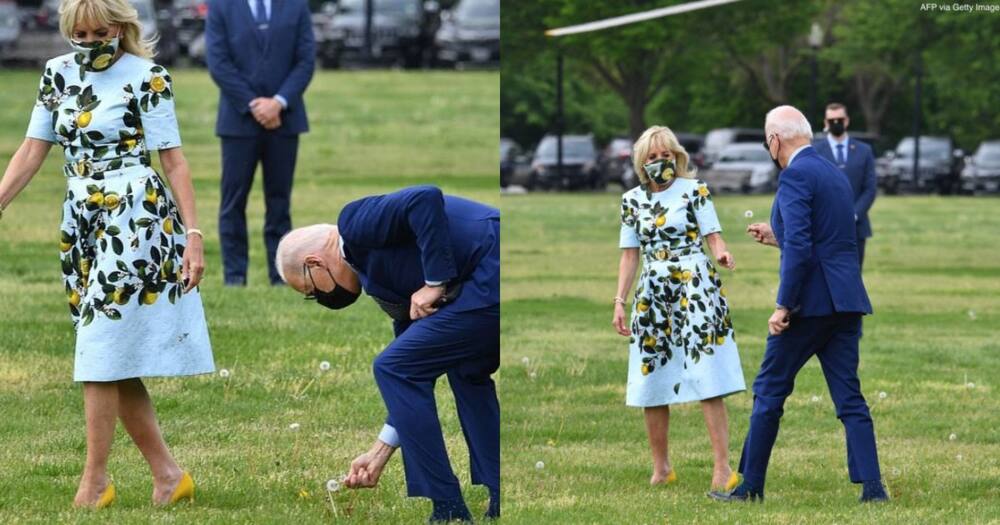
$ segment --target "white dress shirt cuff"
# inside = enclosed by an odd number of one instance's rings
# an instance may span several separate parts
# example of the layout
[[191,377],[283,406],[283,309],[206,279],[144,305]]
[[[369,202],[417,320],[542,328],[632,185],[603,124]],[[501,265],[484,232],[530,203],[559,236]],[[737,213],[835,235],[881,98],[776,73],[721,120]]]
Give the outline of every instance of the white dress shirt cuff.
[[288,105],[288,103],[286,99],[281,95],[280,94],[276,94],[273,98],[278,101],[281,105],[283,109],[287,109]]
[[390,447],[397,448],[400,446],[399,436],[395,428],[385,423],[379,435],[378,439]]

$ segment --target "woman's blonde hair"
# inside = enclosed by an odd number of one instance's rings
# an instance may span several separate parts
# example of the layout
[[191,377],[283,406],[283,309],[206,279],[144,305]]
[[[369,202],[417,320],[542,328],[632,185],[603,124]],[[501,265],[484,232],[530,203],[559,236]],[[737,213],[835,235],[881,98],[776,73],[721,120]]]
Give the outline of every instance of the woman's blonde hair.
[[59,7],[60,21],[60,30],[65,39],[72,40],[73,29],[77,23],[85,20],[96,24],[105,25],[115,24],[121,26],[120,45],[124,51],[143,58],[150,59],[155,55],[156,36],[147,41],[141,38],[142,30],[137,11],[128,0],[62,0]]
[[652,126],[645,131],[633,145],[633,154],[632,158],[634,170],[642,185],[647,185],[651,182],[643,167],[650,152],[653,148],[666,149],[673,153],[676,166],[676,176],[683,178],[693,178],[696,172],[692,166],[689,172],[689,155],[671,130],[665,126]]

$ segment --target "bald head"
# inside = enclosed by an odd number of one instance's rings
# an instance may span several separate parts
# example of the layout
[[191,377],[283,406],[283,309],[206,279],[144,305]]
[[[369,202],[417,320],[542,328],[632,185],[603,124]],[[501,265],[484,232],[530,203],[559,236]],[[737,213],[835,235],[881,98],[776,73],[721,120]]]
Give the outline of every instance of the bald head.
[[765,121],[765,133],[769,136],[773,134],[777,135],[781,140],[789,142],[792,141],[811,141],[813,137],[811,126],[806,118],[799,110],[792,106],[788,105],[783,105],[775,108],[768,112]]
[[799,110],[792,106],[784,105],[775,108],[768,112],[765,121],[765,131],[766,143],[769,153],[776,162],[779,168],[787,167],[791,155],[801,147],[810,144],[813,136],[810,124],[806,118]]
[[330,224],[316,224],[295,229],[284,236],[279,243],[275,258],[275,264],[281,278],[296,290],[303,291],[301,271],[309,256],[333,259],[325,254],[335,247],[334,241],[338,238],[337,226]]

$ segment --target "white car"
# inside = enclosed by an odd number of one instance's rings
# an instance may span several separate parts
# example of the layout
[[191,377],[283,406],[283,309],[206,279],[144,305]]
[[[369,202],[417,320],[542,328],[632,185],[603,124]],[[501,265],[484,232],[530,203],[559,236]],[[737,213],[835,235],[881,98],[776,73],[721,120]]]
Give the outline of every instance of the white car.
[[964,192],[973,193],[977,191],[996,192],[1000,189],[1000,140],[981,142],[973,156],[966,158],[965,166],[961,173],[961,187]]
[[712,191],[732,191],[746,193],[764,193],[774,191],[777,185],[777,171],[769,155],[760,142],[742,142],[725,146],[710,169],[700,171],[698,177],[706,182]]

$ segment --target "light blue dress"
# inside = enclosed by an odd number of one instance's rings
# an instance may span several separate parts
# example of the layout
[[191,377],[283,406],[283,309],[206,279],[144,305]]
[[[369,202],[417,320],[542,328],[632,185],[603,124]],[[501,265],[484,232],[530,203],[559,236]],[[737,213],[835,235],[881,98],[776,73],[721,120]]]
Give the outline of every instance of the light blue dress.
[[169,188],[151,166],[149,151],[181,147],[169,73],[159,65],[127,53],[102,72],[84,71],[69,53],[47,62],[26,136],[63,145],[66,163],[62,169],[68,183],[63,209],[60,244],[64,286],[77,335],[74,381],[112,381],[137,377],[189,375],[214,372],[214,363],[203,308],[197,289],[184,294],[181,270],[186,239],[181,218]]
[[620,248],[639,248],[643,268],[636,287],[632,316],[626,405],[642,407],[667,405],[723,396],[746,390],[724,287],[714,266],[703,250],[703,236],[721,231],[708,188],[696,179],[678,178],[665,190],[653,193],[640,186],[625,193],[622,198]]

